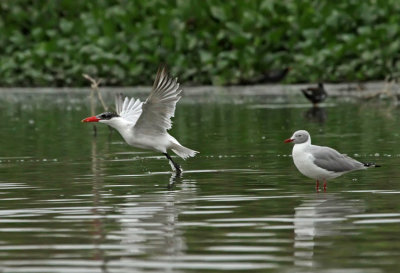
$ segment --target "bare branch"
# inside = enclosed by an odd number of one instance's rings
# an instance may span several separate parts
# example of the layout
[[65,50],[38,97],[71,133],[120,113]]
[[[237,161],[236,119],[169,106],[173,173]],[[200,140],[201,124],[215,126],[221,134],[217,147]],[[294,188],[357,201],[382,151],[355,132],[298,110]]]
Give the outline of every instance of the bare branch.
[[98,97],[105,111],[108,111],[108,108],[105,103],[101,95],[99,88],[99,86],[102,80],[101,79],[97,80],[93,79],[90,75],[86,74],[82,74],[83,77],[91,82],[91,88],[98,93]]

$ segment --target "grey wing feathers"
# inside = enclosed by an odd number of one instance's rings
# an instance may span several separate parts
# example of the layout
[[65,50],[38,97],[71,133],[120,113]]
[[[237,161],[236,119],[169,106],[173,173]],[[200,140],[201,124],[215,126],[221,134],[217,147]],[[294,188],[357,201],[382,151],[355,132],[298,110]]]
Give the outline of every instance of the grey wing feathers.
[[115,98],[116,108],[116,110],[117,114],[135,124],[141,115],[142,113],[142,107],[143,103],[138,99],[135,100],[134,98],[129,99],[127,96],[124,100],[122,94],[117,94]]
[[314,163],[321,168],[325,169],[329,171],[338,172],[346,172],[355,170],[364,169],[365,168],[364,164],[346,155],[340,153],[332,148],[319,146],[313,146],[311,152],[314,158]]
[[147,132],[160,133],[164,133],[172,127],[171,119],[174,115],[176,104],[181,97],[179,95],[182,91],[179,87],[179,83],[177,82],[177,78],[173,78],[169,76],[165,68],[164,67],[159,69],[151,93],[143,105],[143,112],[135,127],[136,130],[143,130]]

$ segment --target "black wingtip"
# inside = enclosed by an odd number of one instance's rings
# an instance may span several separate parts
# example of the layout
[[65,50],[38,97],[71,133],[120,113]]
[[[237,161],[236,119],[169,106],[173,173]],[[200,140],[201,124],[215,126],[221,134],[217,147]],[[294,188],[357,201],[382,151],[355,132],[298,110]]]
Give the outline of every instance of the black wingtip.
[[381,165],[378,165],[374,163],[363,163],[365,167],[381,167]]

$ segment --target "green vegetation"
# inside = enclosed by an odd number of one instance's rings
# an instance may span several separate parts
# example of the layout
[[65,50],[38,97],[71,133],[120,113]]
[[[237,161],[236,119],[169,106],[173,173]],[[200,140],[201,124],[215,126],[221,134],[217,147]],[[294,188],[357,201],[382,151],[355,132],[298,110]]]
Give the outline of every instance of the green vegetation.
[[88,86],[87,81],[82,77],[82,73],[103,78],[106,85],[128,85],[150,84],[160,63],[164,63],[186,84],[233,84],[243,81],[250,81],[269,69],[292,68],[285,82],[376,80],[400,70],[400,0],[299,1],[265,0],[237,0],[233,1],[211,0],[177,0],[173,1],[157,0],[105,0],[87,1],[65,0],[1,0],[0,5],[0,86]]

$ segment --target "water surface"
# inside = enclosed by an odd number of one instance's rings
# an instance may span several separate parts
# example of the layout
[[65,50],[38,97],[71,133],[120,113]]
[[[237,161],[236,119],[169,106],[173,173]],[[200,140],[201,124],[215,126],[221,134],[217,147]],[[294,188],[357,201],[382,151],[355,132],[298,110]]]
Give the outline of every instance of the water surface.
[[[128,147],[117,133],[100,124],[94,138],[92,125],[79,123],[81,119],[90,115],[90,103],[86,94],[55,93],[51,94],[2,94],[0,140],[0,272],[232,272],[391,272],[400,266],[400,245],[398,241],[400,234],[400,186],[399,109],[386,104],[370,104],[357,101],[344,103],[331,100],[320,109],[310,109],[302,97],[285,98],[278,100],[266,97],[201,99],[186,98],[179,103],[171,133],[184,145],[199,151],[200,155],[186,161],[176,158],[185,171],[182,177],[174,177],[164,156]],[[360,160],[378,162],[383,167],[348,174],[329,183],[327,192],[315,193],[314,182],[297,172],[290,157],[292,145],[282,143],[297,129],[308,129],[314,143],[331,146]]]

